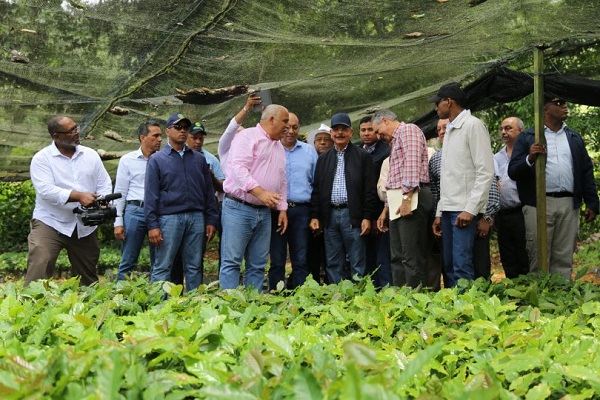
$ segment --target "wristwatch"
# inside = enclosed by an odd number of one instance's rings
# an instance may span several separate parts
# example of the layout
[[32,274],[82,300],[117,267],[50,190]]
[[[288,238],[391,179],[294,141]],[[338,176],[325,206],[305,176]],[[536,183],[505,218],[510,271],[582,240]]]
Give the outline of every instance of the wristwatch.
[[406,195],[403,195],[402,199],[406,201],[411,201],[412,198],[409,196],[405,194]]
[[483,218],[484,221],[489,224],[493,224],[493,216],[489,215],[484,215]]

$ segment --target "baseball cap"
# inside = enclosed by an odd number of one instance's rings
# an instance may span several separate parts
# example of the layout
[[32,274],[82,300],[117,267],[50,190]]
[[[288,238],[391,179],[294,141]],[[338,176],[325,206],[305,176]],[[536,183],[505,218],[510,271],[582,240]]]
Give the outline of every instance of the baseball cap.
[[316,133],[330,133],[330,127],[325,124],[321,124],[319,128],[317,129]]
[[553,103],[559,102],[564,104],[565,103],[566,103],[565,99],[559,96],[549,95],[545,95],[544,98],[544,103],[552,102]]
[[429,102],[437,104],[441,100],[445,98],[450,98],[456,100],[460,103],[460,102],[464,103],[466,100],[466,96],[465,92],[461,89],[460,84],[455,82],[451,82],[440,87],[436,95],[430,98]]
[[347,114],[343,113],[338,113],[334,115],[333,115],[331,119],[331,127],[338,125],[343,125],[348,127],[352,127],[350,118]]
[[193,136],[194,135],[198,133],[201,133],[205,135],[207,134],[204,127],[201,122],[195,122],[192,127],[190,132]]
[[187,121],[187,122],[191,127],[191,121],[182,114],[176,113],[172,113],[167,120],[166,125],[166,127],[170,127],[173,125],[183,121]]

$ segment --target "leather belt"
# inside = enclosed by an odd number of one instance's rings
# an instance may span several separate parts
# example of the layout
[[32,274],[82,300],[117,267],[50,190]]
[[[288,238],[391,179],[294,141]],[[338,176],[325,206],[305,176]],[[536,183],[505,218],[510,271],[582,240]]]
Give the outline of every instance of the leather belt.
[[573,193],[565,191],[560,191],[562,192],[550,192],[546,193],[546,196],[549,197],[558,198],[573,197]]
[[138,207],[144,207],[144,201],[140,200],[127,200],[126,203],[128,205],[134,205]]
[[309,206],[309,203],[302,202],[298,202],[288,201],[287,203],[289,208],[290,206],[291,208],[301,206]]
[[225,194],[225,197],[236,202],[249,206],[256,209],[262,209],[267,207],[264,205],[259,205],[251,203],[234,196],[227,194]]
[[519,214],[522,210],[522,206],[518,206],[516,207],[508,208],[504,209],[500,209],[498,212],[499,215],[510,214],[519,212]]
[[331,208],[337,210],[339,210],[344,209],[348,207],[348,204],[346,203],[342,203],[344,204],[331,204]]

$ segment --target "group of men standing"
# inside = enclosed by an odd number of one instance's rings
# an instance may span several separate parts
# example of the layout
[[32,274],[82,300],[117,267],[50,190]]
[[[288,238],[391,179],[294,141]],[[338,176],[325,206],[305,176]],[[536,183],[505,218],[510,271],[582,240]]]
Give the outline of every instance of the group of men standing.
[[[460,280],[489,275],[489,237],[493,224],[497,228],[502,262],[508,278],[537,269],[535,199],[534,195],[536,159],[541,154],[547,155],[547,213],[551,270],[569,279],[582,202],[586,204],[585,219],[590,223],[598,212],[598,196],[593,177],[592,165],[580,135],[563,124],[568,114],[565,101],[554,97],[545,102],[546,145],[534,142],[532,129],[523,132],[523,122],[515,116],[502,121],[501,134],[505,147],[494,157],[487,127],[467,109],[467,96],[456,82],[442,86],[432,100],[439,116],[438,135],[443,138],[443,149],[431,157],[423,132],[416,125],[404,123],[390,110],[382,110],[359,121],[360,146],[352,144],[353,129],[350,117],[342,112],[332,116],[330,128],[324,125],[316,132],[313,144],[299,141],[300,118],[278,104],[264,107],[258,125],[242,130],[241,125],[249,109],[261,100],[250,95],[243,109],[232,119],[219,144],[220,161],[202,148],[206,133],[201,123],[193,123],[180,113],[169,116],[165,130],[168,142],[161,150],[162,134],[159,124],[147,121],[138,127],[139,149],[120,158],[114,190],[124,196],[116,202],[115,238],[124,241],[117,279],[123,279],[134,270],[146,233],[150,243],[151,281],[185,281],[187,291],[202,284],[204,243],[220,231],[220,286],[225,289],[238,288],[244,264],[243,285],[262,291],[269,256],[268,288],[276,291],[284,281],[288,247],[292,266],[289,288],[301,285],[309,274],[319,280],[322,248],[328,283],[360,278],[371,273],[377,285],[439,286],[441,271],[445,286],[453,286]],[[97,281],[95,267],[100,252],[93,227],[86,227],[72,211],[73,205],[91,206],[99,195],[112,192],[111,181],[96,152],[79,144],[79,128],[69,117],[55,116],[47,126],[54,142],[34,156],[30,172],[37,196],[29,242],[27,282],[50,276],[59,251],[66,247],[75,273],[82,276],[83,285]],[[437,238],[441,238],[442,269],[430,261]]]

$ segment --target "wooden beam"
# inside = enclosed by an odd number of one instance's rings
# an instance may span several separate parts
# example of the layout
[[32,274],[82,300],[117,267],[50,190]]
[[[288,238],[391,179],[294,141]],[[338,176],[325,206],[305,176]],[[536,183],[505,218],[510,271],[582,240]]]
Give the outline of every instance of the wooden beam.
[[[547,238],[546,207],[546,154],[538,154],[535,163],[536,185],[537,237],[537,250],[539,271],[549,272]],[[535,125],[535,142],[546,144],[544,132],[544,84],[543,80],[544,62],[543,46],[539,46],[534,49],[534,103]]]

